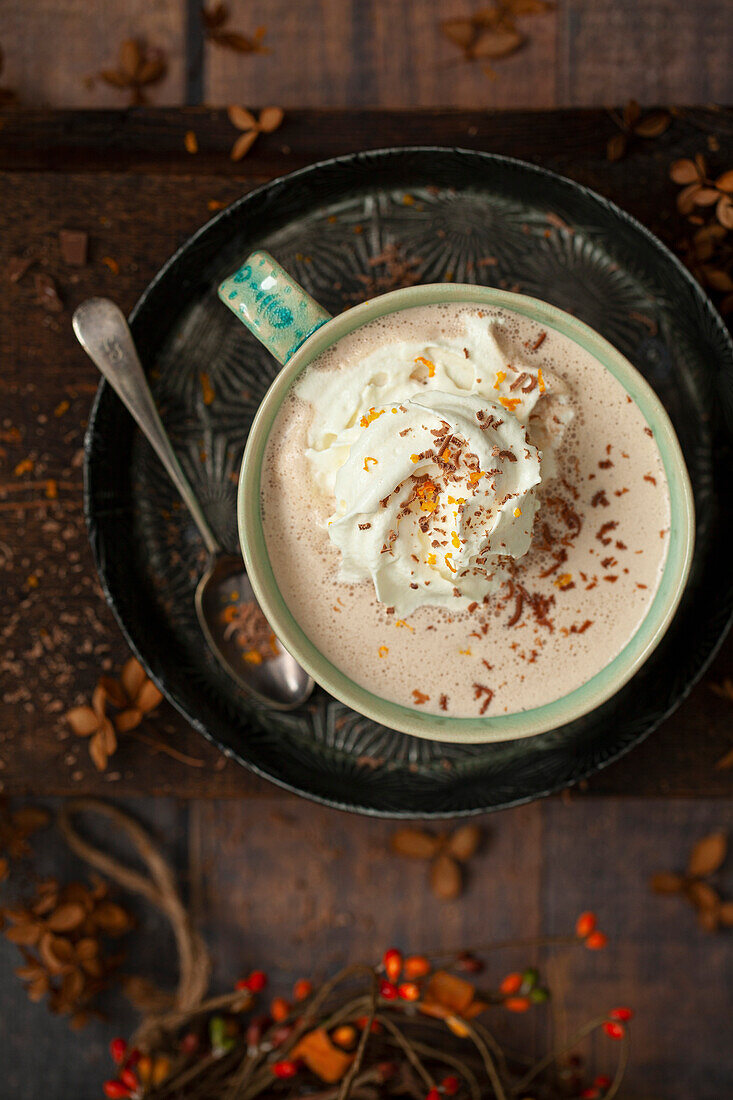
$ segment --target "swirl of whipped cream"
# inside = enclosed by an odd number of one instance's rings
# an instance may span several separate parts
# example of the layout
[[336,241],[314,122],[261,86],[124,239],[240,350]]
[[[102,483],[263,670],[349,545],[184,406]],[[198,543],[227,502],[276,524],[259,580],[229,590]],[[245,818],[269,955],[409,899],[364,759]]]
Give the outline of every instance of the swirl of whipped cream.
[[533,441],[525,428],[539,400],[554,402],[552,423],[561,427],[569,414],[560,380],[552,379],[553,397],[537,363],[504,345],[501,321],[487,322],[468,314],[463,334],[442,338],[439,345],[409,341],[387,343],[343,370],[307,371],[295,394],[312,406],[306,455],[315,486],[335,504],[328,522],[328,537],[341,553],[340,578],[349,584],[371,578],[378,599],[402,618],[426,603],[460,609],[494,592],[504,580],[503,566],[528,551],[536,508],[535,487],[540,483],[553,440],[543,417],[533,416]]

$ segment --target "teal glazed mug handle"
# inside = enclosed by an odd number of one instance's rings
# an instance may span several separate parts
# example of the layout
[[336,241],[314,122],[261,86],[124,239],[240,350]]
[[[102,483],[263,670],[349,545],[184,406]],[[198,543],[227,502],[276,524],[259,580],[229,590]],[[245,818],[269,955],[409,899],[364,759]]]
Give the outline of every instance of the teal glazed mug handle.
[[316,330],[331,319],[331,315],[318,304],[277,262],[267,251],[258,251],[251,254],[237,271],[223,281],[218,290],[219,297],[283,366]]

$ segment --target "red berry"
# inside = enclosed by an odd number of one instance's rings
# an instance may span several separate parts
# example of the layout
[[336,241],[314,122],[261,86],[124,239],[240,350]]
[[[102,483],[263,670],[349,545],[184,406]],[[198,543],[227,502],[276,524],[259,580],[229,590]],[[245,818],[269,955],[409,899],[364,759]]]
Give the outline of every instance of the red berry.
[[608,942],[608,938],[605,933],[598,931],[594,931],[585,939],[585,946],[591,950],[600,950],[606,947]]
[[415,956],[410,956],[405,960],[403,970],[405,978],[409,980],[424,977],[430,972],[431,966],[429,960],[424,956],[417,955]]
[[483,971],[484,967],[484,963],[474,955],[469,952],[461,952],[456,961],[455,968],[470,973],[479,973]]
[[527,1011],[531,1005],[529,998],[525,997],[509,997],[504,1002],[504,1007],[508,1010],[517,1013],[522,1013]]
[[444,1078],[441,1084],[443,1092],[448,1096],[453,1096],[458,1092],[460,1085],[458,1077],[452,1075]]
[[[368,1016],[360,1016],[355,1021],[358,1028],[362,1030],[367,1026],[368,1020]],[[370,1031],[374,1034],[379,1034],[382,1030],[382,1026],[377,1020],[372,1020]]]
[[398,986],[397,991],[399,997],[404,1000],[409,1001],[418,1001],[420,994],[419,986],[413,982],[403,982]]
[[273,1064],[271,1068],[274,1075],[281,1079],[286,1079],[294,1077],[298,1071],[298,1064],[292,1060],[282,1060]]
[[379,986],[379,992],[381,997],[388,1000],[392,1000],[396,999],[398,994],[397,987],[394,983],[386,980],[387,979],[381,979]]
[[378,1064],[377,1067],[379,1078],[382,1083],[394,1077],[398,1070],[396,1063],[387,1061]]
[[124,1100],[130,1096],[130,1090],[119,1080],[109,1080],[103,1083],[103,1089],[105,1096],[112,1100]]
[[510,996],[518,992],[522,985],[523,979],[521,974],[517,972],[507,974],[501,983],[500,988],[500,992],[506,996]]
[[382,960],[382,965],[387,976],[390,982],[396,982],[401,973],[403,964],[403,958],[401,952],[395,948],[391,948],[386,951]]
[[271,1033],[269,1037],[274,1048],[281,1046],[291,1035],[294,1029],[294,1025],[282,1025],[274,1029]]
[[121,1069],[119,1080],[131,1091],[135,1091],[139,1086],[139,1082],[137,1076],[128,1068]]
[[604,1031],[611,1039],[620,1040],[625,1036],[625,1028],[622,1023],[610,1020],[603,1023],[603,1027]]
[[299,979],[295,984],[293,988],[293,997],[296,1002],[307,999],[311,994],[313,990],[312,983],[306,979]]
[[194,1053],[199,1047],[199,1036],[193,1032],[188,1032],[182,1037],[180,1044],[181,1051],[187,1054]]
[[268,980],[266,973],[260,970],[256,970],[251,972],[246,981],[246,988],[250,991],[254,993],[260,992],[267,986]]
[[248,979],[240,979],[235,982],[235,987],[234,987],[236,991],[249,991],[249,986]]
[[114,1062],[119,1065],[123,1063],[127,1049],[127,1042],[122,1038],[115,1038],[110,1043],[109,1047],[111,1056]]
[[594,1080],[593,1084],[598,1088],[604,1089],[608,1089],[612,1084],[612,1080],[609,1076],[605,1075],[598,1075]]
[[587,911],[580,914],[576,922],[575,932],[578,937],[584,939],[596,928],[597,922],[596,914],[592,912]]
[[628,1021],[632,1019],[634,1014],[630,1008],[626,1007],[618,1007],[611,1010],[608,1015],[612,1019],[623,1021]]
[[140,1061],[141,1053],[138,1048],[133,1048],[128,1051],[125,1061],[126,1066],[129,1068],[133,1068]]
[[426,1095],[425,1100],[440,1100],[440,1093],[437,1087],[432,1087]]
[[584,1089],[580,1094],[581,1100],[600,1100],[601,1095],[598,1089],[593,1087],[589,1087]]

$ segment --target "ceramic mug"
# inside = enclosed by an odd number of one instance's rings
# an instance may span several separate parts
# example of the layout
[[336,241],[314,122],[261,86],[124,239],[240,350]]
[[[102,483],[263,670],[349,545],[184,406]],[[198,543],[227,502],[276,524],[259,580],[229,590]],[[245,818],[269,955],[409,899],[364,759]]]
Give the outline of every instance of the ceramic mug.
[[[266,252],[255,252],[219,288],[219,297],[284,366],[263,398],[249,433],[240,475],[238,497],[239,536],[248,574],[261,607],[283,645],[326,691],[347,705],[384,726],[435,741],[484,743],[527,737],[561,727],[596,708],[611,697],[634,675],[661,640],[678,606],[689,573],[694,543],[694,514],[692,492],[684,459],[673,427],[658,397],[637,370],[599,334],[567,313],[537,299],[489,287],[454,284],[419,285],[383,294],[332,317]],[[367,322],[409,308],[451,302],[511,310],[561,333],[592,354],[603,367],[611,372],[639,407],[655,434],[670,490],[671,524],[669,547],[660,585],[643,621],[622,651],[589,681],[560,699],[533,709],[496,716],[461,718],[429,714],[386,700],[347,677],[313,645],[303,627],[296,622],[279,591],[268,555],[261,516],[260,489],[263,457],[269,435],[279,409],[299,375],[324,350]]]

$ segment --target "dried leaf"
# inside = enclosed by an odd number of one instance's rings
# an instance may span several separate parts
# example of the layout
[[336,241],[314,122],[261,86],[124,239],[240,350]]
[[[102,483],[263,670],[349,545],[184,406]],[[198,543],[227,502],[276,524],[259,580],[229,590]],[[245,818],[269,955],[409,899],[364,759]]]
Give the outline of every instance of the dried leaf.
[[713,205],[718,201],[720,197],[718,191],[714,188],[701,187],[695,194],[693,200],[695,206],[702,207]]
[[672,181],[680,185],[687,185],[698,181],[699,177],[699,173],[697,165],[690,159],[685,158],[675,161],[672,165],[670,171],[670,177]]
[[701,188],[699,181],[688,185],[677,195],[676,203],[678,211],[684,215],[690,214],[694,208],[694,197]]
[[282,109],[278,107],[265,107],[260,113],[258,125],[261,131],[268,133],[272,132],[278,129],[282,123],[284,117],[284,113]]
[[626,152],[628,143],[628,138],[626,134],[622,132],[617,132],[610,137],[607,143],[607,159],[611,162],[615,162],[623,158]]
[[641,114],[641,109],[639,103],[634,99],[630,99],[625,106],[623,110],[623,121],[628,128],[633,128],[639,119]]
[[697,909],[706,910],[717,910],[720,902],[720,897],[717,891],[707,883],[699,880],[694,880],[686,885],[686,891],[687,895],[692,903]]
[[132,39],[125,40],[120,49],[119,59],[121,72],[127,75],[130,79],[130,83],[133,83],[142,62],[142,50],[139,41]]
[[70,932],[79,927],[85,918],[86,912],[83,906],[74,902],[68,902],[60,905],[47,919],[46,924],[47,928],[56,933]]
[[460,895],[462,888],[462,877],[459,865],[450,855],[443,853],[437,857],[431,868],[430,881],[431,890],[436,897],[442,900],[452,900]]
[[477,30],[471,19],[452,19],[441,22],[441,30],[445,37],[464,51],[468,51],[476,36]]
[[484,60],[495,60],[512,55],[520,48],[524,41],[524,36],[512,28],[483,29],[468,51],[470,58]]
[[671,872],[660,872],[653,876],[650,883],[652,889],[656,894],[671,895],[681,893],[685,885],[685,880],[683,876],[675,874]]
[[456,829],[451,835],[447,844],[447,850],[453,857],[461,861],[467,861],[474,855],[481,841],[481,830],[476,824],[467,824]]
[[715,832],[704,837],[695,844],[690,855],[687,870],[688,875],[692,877],[703,877],[714,873],[722,864],[726,858],[727,848],[727,836],[722,832]]
[[639,121],[634,128],[634,133],[641,137],[650,139],[658,137],[666,131],[671,123],[671,117],[667,111],[658,111],[652,112]]
[[258,125],[256,117],[247,109],[241,106],[236,105],[232,105],[227,108],[227,114],[230,121],[236,128],[245,131],[256,129]]
[[435,857],[440,849],[442,842],[439,838],[423,830],[414,827],[406,826],[398,829],[391,835],[390,844],[392,849],[396,854],[410,858],[429,860]]
[[729,195],[725,194],[719,200],[716,209],[716,216],[721,225],[728,229],[733,229],[733,200]]
[[249,132],[241,134],[234,144],[230,153],[231,160],[236,162],[242,159],[248,152],[254,143],[258,136],[258,130],[253,130]]
[[733,194],[733,169],[729,169],[721,174],[715,181],[715,185],[718,190],[726,193]]

